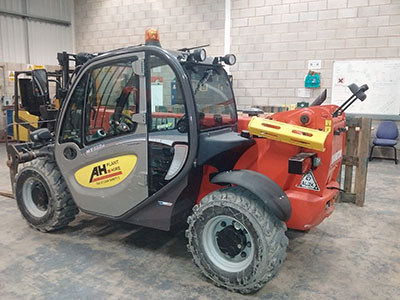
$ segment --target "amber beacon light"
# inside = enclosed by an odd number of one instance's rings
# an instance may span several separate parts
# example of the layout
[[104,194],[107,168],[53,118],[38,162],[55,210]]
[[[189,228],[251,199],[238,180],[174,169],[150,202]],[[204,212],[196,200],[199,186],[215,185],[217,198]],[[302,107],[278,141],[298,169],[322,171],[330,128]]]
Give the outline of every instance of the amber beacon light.
[[145,33],[145,44],[148,45],[152,45],[161,47],[159,33],[157,29],[153,28],[148,28]]

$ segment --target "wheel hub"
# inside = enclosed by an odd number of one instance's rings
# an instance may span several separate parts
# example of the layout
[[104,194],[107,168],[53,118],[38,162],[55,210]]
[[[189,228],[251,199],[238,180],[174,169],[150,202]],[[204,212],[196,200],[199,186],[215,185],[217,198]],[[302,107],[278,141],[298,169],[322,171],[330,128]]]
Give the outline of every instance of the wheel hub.
[[43,217],[47,213],[49,205],[49,196],[47,191],[43,183],[35,177],[31,177],[24,182],[22,186],[22,196],[24,204],[27,210],[33,217],[39,218]]
[[219,268],[228,272],[240,272],[246,269],[252,262],[254,255],[255,248],[253,245],[253,239],[246,227],[236,219],[230,216],[224,215],[219,215],[210,219],[205,226],[202,235],[202,239],[205,253],[212,263]]
[[242,229],[237,230],[233,225],[229,225],[220,231],[216,233],[218,246],[221,252],[233,258],[243,251],[244,248],[246,247],[247,241],[246,237]]
[[32,190],[32,199],[34,204],[40,209],[45,211],[46,210],[47,210],[48,201],[48,197],[45,189],[41,183],[37,182],[36,182],[33,187]]

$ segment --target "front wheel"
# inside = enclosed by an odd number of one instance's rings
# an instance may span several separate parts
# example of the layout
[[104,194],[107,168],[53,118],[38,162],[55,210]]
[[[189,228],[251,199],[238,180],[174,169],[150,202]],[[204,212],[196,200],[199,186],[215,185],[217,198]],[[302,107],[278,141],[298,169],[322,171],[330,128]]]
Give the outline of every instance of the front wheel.
[[211,193],[201,200],[200,204],[195,206],[192,214],[188,219],[189,226],[186,233],[188,240],[188,249],[192,254],[195,263],[206,277],[212,280],[215,285],[224,287],[232,291],[245,294],[254,292],[258,290],[277,273],[285,257],[288,240],[285,234],[286,227],[285,223],[279,220],[265,209],[261,200],[249,191],[240,187],[228,187]]
[[15,197],[19,208],[23,216],[34,229],[45,232],[51,231],[65,227],[74,219],[78,211],[64,180],[55,162],[47,159],[36,159],[28,166],[23,168],[18,174],[15,186]]

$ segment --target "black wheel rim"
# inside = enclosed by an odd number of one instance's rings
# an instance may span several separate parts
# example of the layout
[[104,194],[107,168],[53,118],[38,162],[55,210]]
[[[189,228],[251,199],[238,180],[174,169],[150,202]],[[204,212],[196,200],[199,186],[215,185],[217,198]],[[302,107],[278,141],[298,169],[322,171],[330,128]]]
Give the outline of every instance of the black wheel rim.
[[29,178],[23,183],[22,190],[22,194],[23,202],[27,210],[33,217],[40,218],[46,214],[49,207],[49,196],[45,187],[41,181],[36,178]]
[[254,254],[254,247],[253,240],[247,228],[240,222],[234,218],[226,215],[219,216],[216,216],[210,219],[205,226],[202,234],[205,253],[212,263],[219,268],[228,272],[240,272],[245,270],[252,262]]

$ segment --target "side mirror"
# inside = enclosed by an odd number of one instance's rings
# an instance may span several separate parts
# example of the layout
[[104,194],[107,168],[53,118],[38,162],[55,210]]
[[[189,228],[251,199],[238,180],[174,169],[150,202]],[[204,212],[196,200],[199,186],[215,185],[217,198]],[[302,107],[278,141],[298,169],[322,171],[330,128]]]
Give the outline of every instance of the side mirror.
[[340,115],[358,99],[362,101],[363,101],[368,97],[365,93],[369,88],[367,84],[365,84],[360,87],[359,87],[354,83],[351,84],[347,87],[351,90],[352,94],[341,106],[336,109],[332,114],[333,117],[336,117]]
[[365,84],[360,87],[359,87],[354,83],[353,83],[348,86],[348,87],[351,91],[354,96],[360,100],[363,101],[367,98],[366,94],[364,92],[368,90],[369,89],[368,85]]
[[49,94],[48,89],[48,80],[47,71],[44,69],[39,69],[37,70],[32,70],[32,83],[33,93],[34,97],[45,97],[45,99],[47,99]]

